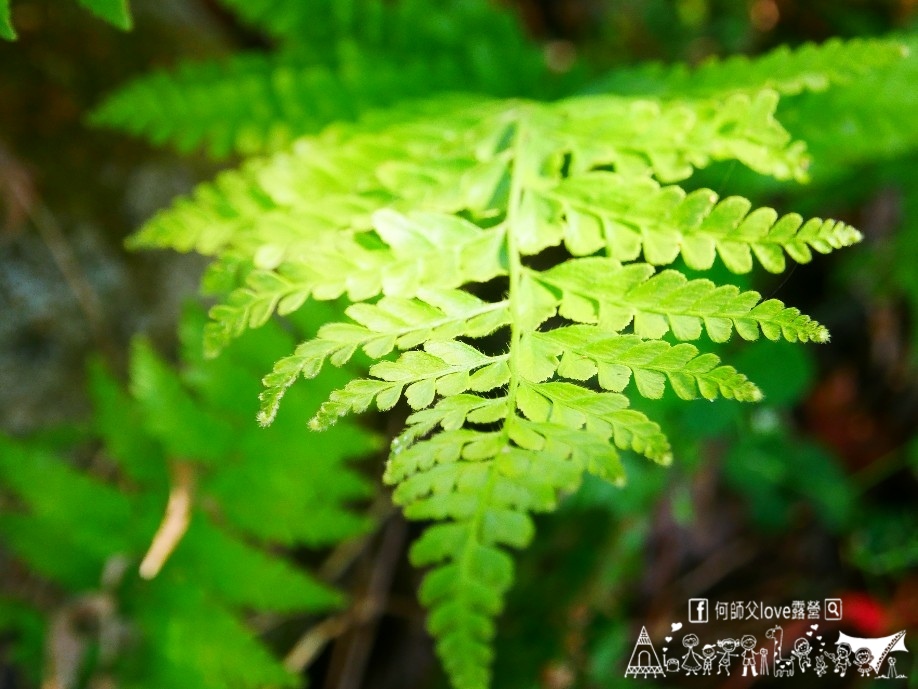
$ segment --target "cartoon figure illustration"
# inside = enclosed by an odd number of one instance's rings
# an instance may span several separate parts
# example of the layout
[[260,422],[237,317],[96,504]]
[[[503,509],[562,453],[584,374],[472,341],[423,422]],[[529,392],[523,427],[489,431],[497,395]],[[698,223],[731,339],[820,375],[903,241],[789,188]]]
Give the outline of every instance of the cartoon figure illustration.
[[722,670],[726,670],[726,674],[730,676],[730,665],[731,659],[737,651],[739,644],[737,640],[728,638],[717,642],[717,644],[721,649],[722,654],[719,661],[717,674],[720,675]]
[[775,663],[775,677],[790,677],[794,675],[794,662],[792,658],[786,659],[777,659]]
[[713,662],[715,657],[716,650],[714,646],[710,644],[706,644],[702,649],[703,663],[703,669],[702,674],[707,675],[712,675]]
[[742,638],[741,645],[744,650],[742,654],[743,662],[743,676],[747,676],[747,671],[750,670],[753,677],[757,676],[756,664],[757,654],[754,649],[756,644],[756,638],[751,635],[746,635]]
[[873,653],[867,648],[861,648],[854,654],[854,659],[855,663],[858,667],[858,671],[862,677],[868,677],[873,670],[871,666],[873,659]]
[[688,676],[696,675],[702,668],[698,656],[693,650],[699,643],[699,639],[697,635],[693,634],[689,634],[684,637],[682,642],[684,647],[688,649],[685,655],[681,666]]
[[766,677],[769,673],[768,652],[764,647],[759,650],[760,658],[760,674]]
[[884,637],[862,638],[850,636],[840,631],[836,645],[845,644],[849,647],[849,655],[851,655],[851,649],[868,649],[872,655],[872,659],[868,664],[876,677],[881,677],[881,667],[886,659],[892,654],[898,652],[908,652],[904,640],[907,630],[901,630],[893,634]]
[[804,673],[806,668],[811,666],[811,661],[809,657],[812,649],[811,648],[808,639],[800,637],[796,640],[791,654],[796,658],[799,664],[800,673]]
[[779,626],[776,626],[766,631],[766,638],[773,640],[774,648],[773,657],[774,665],[777,667],[778,660],[782,659],[783,628]]
[[888,665],[887,674],[878,678],[883,679],[892,679],[905,678],[908,676],[898,674],[895,668],[896,662],[896,658],[891,656],[888,659]]
[[827,671],[827,666],[824,655],[820,654],[815,659],[815,664],[814,668],[817,676],[822,677]]
[[679,660],[676,658],[670,658],[665,661],[665,670],[671,673],[679,671]]
[[837,645],[837,649],[835,654],[826,651],[825,654],[834,662],[834,668],[833,672],[844,677],[847,670],[851,665],[850,659],[851,649],[847,643],[841,643]]

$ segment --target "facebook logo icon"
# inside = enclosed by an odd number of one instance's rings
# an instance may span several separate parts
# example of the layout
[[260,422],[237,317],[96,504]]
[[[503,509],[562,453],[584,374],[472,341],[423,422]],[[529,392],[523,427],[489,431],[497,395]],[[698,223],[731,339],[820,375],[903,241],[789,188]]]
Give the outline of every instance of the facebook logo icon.
[[708,599],[702,598],[691,598],[688,603],[688,618],[691,623],[707,623],[709,614],[708,610],[709,606]]

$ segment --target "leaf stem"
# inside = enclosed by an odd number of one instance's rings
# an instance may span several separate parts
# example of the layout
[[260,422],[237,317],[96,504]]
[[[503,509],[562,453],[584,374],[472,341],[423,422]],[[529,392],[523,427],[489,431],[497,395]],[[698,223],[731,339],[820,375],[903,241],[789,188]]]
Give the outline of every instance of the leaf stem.
[[[520,372],[519,355],[523,324],[526,320],[521,312],[521,296],[524,268],[521,261],[516,239],[526,171],[525,151],[526,135],[522,116],[518,116],[516,122],[516,131],[514,135],[512,172],[506,219],[506,242],[508,258],[508,272],[509,276],[508,299],[510,307],[510,322],[511,330],[509,346],[509,357],[510,379],[508,385],[508,417],[516,413],[516,396],[521,377]],[[508,436],[509,426],[505,421],[504,432]]]

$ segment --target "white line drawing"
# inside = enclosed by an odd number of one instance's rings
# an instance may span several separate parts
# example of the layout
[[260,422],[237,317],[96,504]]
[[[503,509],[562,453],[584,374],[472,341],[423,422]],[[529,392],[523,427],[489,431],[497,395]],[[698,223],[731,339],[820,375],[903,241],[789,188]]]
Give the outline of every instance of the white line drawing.
[[879,676],[878,679],[902,679],[907,678],[907,676],[898,674],[895,668],[896,661],[896,657],[888,657],[888,665],[887,674],[883,676]]
[[839,638],[836,644],[847,644],[850,651],[865,648],[871,651],[873,658],[869,665],[878,676],[882,664],[889,654],[898,651],[908,652],[904,642],[906,631],[902,630],[894,634],[885,637],[867,638],[852,637],[839,631]]
[[744,635],[741,641],[741,647],[744,649],[742,653],[743,663],[743,677],[747,676],[747,671],[750,670],[753,677],[757,676],[756,664],[758,654],[755,650],[757,640],[753,635]]
[[825,651],[825,655],[831,659],[834,664],[834,668],[833,672],[844,678],[847,670],[851,664],[850,660],[851,650],[851,646],[847,643],[840,640],[836,642],[837,646],[835,654]]
[[776,668],[778,665],[778,661],[783,659],[782,653],[783,633],[783,628],[777,624],[776,626],[766,630],[766,638],[773,640],[774,647],[773,660]]
[[780,659],[776,661],[774,677],[792,677],[794,674],[794,666],[793,659]]
[[858,667],[858,672],[862,677],[866,677],[870,675],[870,673],[875,672],[871,664],[874,659],[873,654],[868,648],[860,648],[855,652],[854,659],[855,663]]
[[716,652],[716,648],[710,644],[706,644],[702,650],[703,669],[702,672],[703,675],[711,675]]
[[[668,645],[662,648],[662,664],[645,626],[642,627],[624,677],[658,677],[682,671],[686,676],[712,676],[715,659],[718,665],[717,674],[731,675],[732,660],[738,656],[742,659],[743,676],[758,676],[793,677],[796,673],[803,674],[810,668],[820,678],[827,676],[831,660],[833,673],[844,679],[849,669],[857,671],[861,678],[890,679],[906,679],[896,668],[897,659],[890,654],[901,651],[908,652],[904,642],[906,630],[885,637],[869,638],[852,637],[839,631],[833,652],[825,648],[827,643],[822,635],[814,636],[819,625],[814,623],[806,634],[814,638],[800,637],[795,640],[788,657],[783,656],[783,629],[779,624],[767,630],[764,637],[772,641],[773,648],[770,652],[765,643],[759,648],[756,636],[747,633],[741,639],[727,638],[702,645],[697,633],[690,633],[682,637],[682,644],[687,651],[682,657],[667,658]],[[672,625],[674,632],[683,626],[680,622]],[[665,636],[667,644],[673,641],[673,636]],[[882,666],[885,661],[887,665],[883,673]]]
[[794,647],[790,654],[797,659],[799,666],[800,673],[805,673],[806,668],[811,666],[811,661],[809,657],[812,650],[810,646],[809,642],[806,638],[800,637],[794,643]]
[[722,670],[726,670],[726,674],[730,676],[730,663],[731,659],[735,654],[739,646],[738,640],[727,638],[729,639],[720,640],[716,643],[721,649],[722,654],[719,661],[717,674],[720,675]]
[[650,639],[645,626],[643,626],[632,653],[632,655],[625,673],[625,678],[632,674],[635,678],[639,675],[645,678],[649,676],[655,677],[659,675],[664,677],[664,672],[654,647]]
[[820,653],[815,659],[815,664],[814,669],[817,675],[817,676],[821,677],[826,674],[827,670],[827,666],[824,655]]
[[695,676],[702,668],[698,655],[693,650],[700,642],[698,636],[694,634],[684,636],[682,642],[684,647],[688,649],[683,659],[681,666],[686,672],[686,676]]

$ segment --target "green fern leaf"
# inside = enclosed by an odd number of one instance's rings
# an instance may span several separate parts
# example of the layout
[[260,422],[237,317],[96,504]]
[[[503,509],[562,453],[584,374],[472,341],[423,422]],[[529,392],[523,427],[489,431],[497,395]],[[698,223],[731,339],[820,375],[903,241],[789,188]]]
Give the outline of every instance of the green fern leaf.
[[470,390],[486,391],[505,384],[510,375],[505,356],[486,357],[473,347],[457,341],[432,341],[425,343],[423,351],[409,351],[393,362],[382,361],[369,369],[373,379],[360,379],[352,381],[343,389],[334,392],[309,423],[314,430],[323,430],[335,422],[337,418],[350,413],[365,411],[375,399],[377,409],[384,411],[392,408],[403,394],[413,410],[428,407],[437,395],[450,396]]
[[[736,96],[722,109],[709,102],[676,104],[663,111],[653,103],[604,98],[565,101],[556,105],[480,102],[475,108],[460,100],[447,116],[425,117],[387,127],[371,119],[348,137],[332,132],[296,151],[221,177],[215,186],[202,186],[193,202],[179,202],[173,211],[162,213],[135,238],[135,246],[168,246],[205,253],[233,252],[267,268],[251,273],[247,284],[211,312],[217,323],[209,329],[208,348],[213,352],[247,328],[261,325],[276,308],[285,313],[298,308],[308,296],[329,300],[345,293],[353,300],[366,300],[380,293],[411,298],[422,287],[450,288],[505,273],[501,261],[502,226],[484,229],[449,214],[466,209],[487,218],[507,203],[509,153],[506,142],[521,112],[537,134],[539,167],[551,174],[558,155],[575,152],[572,166],[621,165],[624,170],[673,176],[722,156],[736,155],[752,166],[778,174],[803,174],[798,154],[772,116],[777,101],[767,92],[760,97]],[[533,254],[561,242],[564,233],[554,226],[551,212],[542,217],[529,201],[538,195],[525,192],[519,212],[528,230],[515,240],[522,253]],[[420,160],[456,161],[448,166],[434,166],[435,176],[406,183],[404,175],[392,176],[393,165],[401,170],[414,155]],[[651,145],[669,127],[677,157],[627,152]],[[303,208],[315,201],[328,206],[329,220],[316,219],[302,226]],[[402,204],[437,212],[402,214],[391,208]],[[522,183],[523,190],[544,188],[546,180],[536,177]],[[284,241],[285,229],[296,227],[299,237]],[[607,138],[585,139],[583,131],[595,131]],[[429,112],[430,103],[415,106],[415,112]],[[451,246],[452,255],[439,251],[439,246]],[[395,142],[410,141],[407,151]],[[607,122],[623,122],[615,131]]]
[[110,96],[91,113],[90,124],[122,130],[160,145],[168,141],[184,153],[204,145],[211,156],[220,159],[234,153],[250,155],[281,150],[303,135],[315,134],[331,123],[352,120],[369,108],[393,105],[407,99],[428,95],[432,89],[469,88],[464,70],[446,61],[412,59],[406,63],[377,58],[363,60],[338,71],[287,55],[273,56],[254,54],[237,56],[228,61],[184,64],[175,72],[160,71],[136,80]]
[[[93,124],[121,129],[159,144],[168,141],[185,151],[204,145],[217,158],[235,152],[253,154],[279,150],[305,134],[314,134],[333,122],[352,120],[370,108],[396,104],[407,99],[456,90],[506,95],[543,93],[552,82],[538,46],[531,44],[508,14],[486,0],[433,4],[425,0],[343,2],[295,3],[260,0],[251,3],[230,0],[226,3],[248,22],[281,39],[285,50],[275,55],[247,54],[222,62],[185,64],[173,72],[160,71],[132,82],[102,103],[91,116]],[[505,65],[507,70],[493,70],[494,63]]]
[[341,367],[361,348],[371,358],[380,358],[395,349],[409,349],[429,340],[445,340],[459,336],[482,337],[508,323],[507,302],[488,303],[460,290],[425,290],[416,298],[383,297],[377,304],[355,304],[345,310],[355,323],[333,323],[325,325],[319,330],[317,338],[301,344],[293,355],[279,360],[272,371],[263,381],[265,388],[261,395],[262,409],[258,418],[264,426],[272,422],[285,391],[301,375],[307,379],[316,377],[326,360]]
[[[167,644],[146,643],[141,646],[133,671],[128,677],[133,686],[152,689],[218,689],[229,686],[252,687],[276,686],[281,687],[297,687],[299,680],[273,658],[267,649],[252,638],[250,630],[234,615],[200,589],[188,585],[182,586],[167,578],[158,578],[145,588],[143,601],[135,613],[138,626],[149,640],[168,640]],[[219,640],[219,652],[214,653],[214,640]]]
[[822,93],[807,93],[790,100],[782,109],[782,119],[794,133],[804,139],[817,155],[819,178],[825,181],[857,165],[914,153],[918,148],[918,132],[912,124],[912,113],[918,105],[918,91],[914,88],[918,77],[918,36],[913,32],[896,37],[906,57],[874,72],[872,76]]
[[520,388],[519,401],[520,410],[532,421],[544,423],[555,423],[577,430],[583,428],[607,440],[611,438],[620,449],[633,450],[663,464],[668,464],[672,458],[669,442],[658,425],[639,412],[627,409],[629,401],[623,395],[612,393],[598,393],[570,383],[560,382],[526,383]]
[[584,258],[571,260],[542,273],[532,273],[530,277],[560,294],[560,315],[579,323],[598,323],[603,330],[620,331],[632,324],[638,337],[657,339],[671,331],[680,340],[698,340],[703,328],[714,342],[727,342],[734,329],[745,340],[756,340],[761,330],[767,338],[823,342],[828,341],[828,330],[794,308],[785,308],[781,302],[773,299],[762,302],[759,293],[752,291],[742,292],[733,285],[718,286],[706,279],[690,280],[676,270],[667,270],[657,273],[648,264],[634,263],[623,266],[616,260],[604,258]]
[[285,264],[276,271],[255,271],[248,276],[245,287],[234,292],[225,304],[216,306],[210,313],[215,322],[208,330],[207,349],[215,352],[247,328],[262,326],[275,310],[282,315],[298,309],[310,296],[323,300],[335,299],[345,293],[353,301],[368,299],[380,294],[410,297],[427,288],[450,289],[472,281],[482,282],[506,272],[501,262],[502,232],[498,229],[484,230],[473,224],[452,215],[417,214],[409,218],[390,210],[379,210],[373,217],[375,232],[389,247],[364,247],[358,240],[337,235],[330,237],[326,245],[313,246],[311,257],[320,259],[304,270],[303,264]]
[[139,339],[134,342],[131,361],[132,393],[139,403],[143,421],[149,433],[161,439],[167,452],[173,456],[208,462],[218,462],[227,455],[229,445],[219,441],[232,438],[231,427],[225,421],[201,408],[182,386],[168,366],[156,356],[149,344]]
[[752,269],[752,255],[770,272],[779,273],[785,270],[784,252],[802,264],[811,261],[811,249],[823,254],[861,241],[861,235],[848,225],[830,220],[811,219],[805,222],[797,213],[779,218],[773,209],[761,208],[750,214],[751,202],[741,197],[730,197],[720,201],[713,191],[702,189],[687,194],[677,186],[662,187],[649,178],[631,178],[607,172],[593,172],[563,180],[555,188],[533,191],[534,203],[543,205],[545,217],[554,219],[555,226],[562,228],[565,245],[572,254],[582,256],[604,249],[609,256],[626,261],[637,259],[642,251],[647,262],[656,265],[671,264],[680,254],[691,269],[709,270],[718,254],[731,271],[744,274]]
[[[135,522],[136,514],[128,498],[114,488],[84,475],[41,448],[25,447],[0,435],[0,482],[6,494],[11,493],[28,504],[30,510],[25,514],[7,510],[0,518],[0,528],[5,542],[15,554],[39,573],[61,584],[76,593],[94,588],[108,556],[113,552],[128,551],[137,538],[137,530],[124,527]],[[79,515],[80,529],[73,529],[74,515]]]
[[901,60],[905,54],[902,45],[891,39],[854,39],[845,41],[835,38],[820,44],[807,43],[795,49],[783,45],[760,57],[733,56],[723,60],[711,59],[694,69],[681,65],[651,65],[617,70],[601,82],[601,88],[609,92],[683,97],[690,96],[706,96],[739,91],[754,92],[767,87],[790,96],[805,91],[824,91],[833,85],[847,85]]
[[[294,150],[227,173],[153,220],[135,239],[137,245],[195,249],[254,269],[223,305],[214,308],[209,343],[212,351],[243,331],[307,303],[347,297],[349,322],[330,321],[264,378],[260,422],[270,423],[294,380],[335,371],[344,380],[311,415],[310,427],[322,430],[370,407],[389,411],[404,397],[411,412],[392,448],[384,477],[409,519],[436,520],[412,551],[416,564],[430,567],[420,597],[430,608],[429,624],[452,682],[459,689],[487,687],[495,619],[514,572],[507,548],[523,547],[532,536],[531,513],[548,511],[589,472],[619,485],[625,480],[619,453],[627,450],[667,464],[673,452],[659,425],[629,406],[625,392],[655,399],[669,388],[681,399],[758,401],[763,395],[742,373],[689,343],[668,343],[660,338],[727,340],[735,330],[741,337],[825,342],[827,330],[797,310],[749,291],[654,269],[683,255],[691,266],[710,268],[717,254],[735,272],[749,272],[753,256],[771,270],[783,269],[785,252],[797,261],[859,240],[857,232],[839,223],[778,215],[734,197],[719,201],[706,189],[689,195],[677,187],[661,187],[717,160],[739,160],[754,170],[783,179],[805,177],[804,151],[776,120],[777,93],[767,90],[712,99],[666,101],[596,96],[543,104],[521,101],[434,100],[413,104],[403,112],[373,114],[298,143]],[[348,364],[359,350],[373,361],[365,377]],[[495,350],[494,340],[505,335],[505,348]]]
[[254,547],[203,519],[193,522],[169,562],[169,567],[194,573],[195,585],[210,592],[212,596],[234,606],[276,612],[323,612],[340,607],[344,600],[341,594],[298,569],[283,559]]
[[638,392],[645,397],[658,400],[663,394],[667,380],[680,398],[689,400],[701,397],[711,400],[720,396],[741,401],[755,402],[762,398],[762,394],[756,386],[731,366],[718,366],[719,358],[712,353],[700,354],[697,348],[687,343],[673,345],[657,340],[645,340],[632,335],[611,335],[591,326],[567,326],[543,333],[535,333],[521,342],[527,364],[534,372],[532,379],[539,382],[548,378],[554,373],[569,379],[583,381],[598,375],[598,383],[604,389],[620,393],[633,380]]
[[555,125],[553,134],[569,141],[574,152],[571,169],[577,173],[610,164],[629,176],[651,173],[663,182],[670,182],[688,178],[694,169],[704,167],[716,160],[737,159],[758,173],[781,179],[805,180],[808,161],[802,143],[792,143],[791,137],[774,117],[779,100],[777,92],[761,90],[752,94],[737,93],[722,99],[665,102],[604,96],[581,97],[560,102],[558,108],[566,120]]
[[[0,517],[0,530],[11,553],[40,575],[75,595],[98,591],[101,574],[122,559],[129,566],[117,591],[103,592],[137,634],[137,642],[119,649],[118,682],[143,689],[297,686],[298,681],[243,622],[249,610],[261,610],[279,616],[327,613],[343,605],[341,594],[286,559],[278,550],[278,545],[332,545],[366,532],[372,522],[347,506],[370,496],[369,483],[346,465],[346,460],[375,448],[374,439],[359,428],[345,424],[336,432],[305,443],[299,430],[303,414],[312,414],[325,394],[343,382],[339,371],[331,368],[313,382],[315,388],[293,390],[274,426],[266,430],[250,424],[258,388],[257,375],[273,357],[293,346],[293,340],[279,328],[265,328],[234,343],[218,362],[200,356],[203,313],[188,314],[182,329],[184,351],[192,353],[178,371],[162,362],[144,342],[138,341],[131,352],[132,394],[126,394],[98,364],[92,370],[93,399],[98,408],[93,426],[104,441],[103,453],[114,461],[107,467],[124,469],[117,477],[123,488],[88,474],[38,445],[0,438],[0,497],[13,508]],[[186,531],[155,580],[142,580],[135,567],[158,529],[170,483],[168,460],[193,463],[194,481]]]

